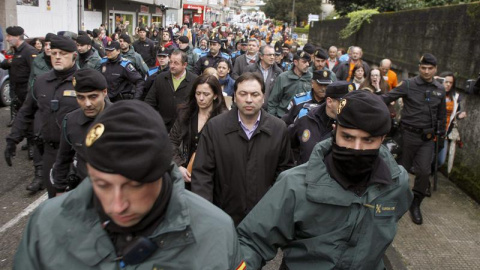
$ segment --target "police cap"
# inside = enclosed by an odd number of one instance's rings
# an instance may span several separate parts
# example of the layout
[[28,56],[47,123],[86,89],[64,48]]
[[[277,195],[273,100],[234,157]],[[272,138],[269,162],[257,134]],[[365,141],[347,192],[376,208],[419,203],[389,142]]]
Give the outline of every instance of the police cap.
[[82,92],[80,93],[90,92],[98,90],[103,90],[107,88],[107,83],[104,75],[100,72],[94,69],[87,68],[85,69],[80,69],[75,72],[73,76],[72,83],[76,92]]
[[391,125],[391,120],[388,108],[382,99],[377,95],[375,95],[368,91],[364,90],[358,90],[347,93],[339,102],[337,113],[337,124],[343,127],[363,130],[373,136],[381,136],[386,134],[390,131]]
[[109,51],[118,50],[120,49],[120,45],[119,42],[115,41],[108,41],[107,46],[106,45],[105,50]]
[[81,45],[91,45],[92,43],[92,41],[88,35],[80,35],[79,37],[78,35],[76,42]]
[[7,34],[13,36],[20,36],[24,34],[24,29],[22,27],[18,26],[9,26],[11,27],[7,27],[6,30]]
[[219,37],[217,36],[214,37],[209,40],[211,44],[212,43],[221,43],[221,41]]
[[314,54],[315,50],[316,50],[315,46],[309,43],[306,43],[303,48],[303,51],[305,51],[310,54]]
[[118,174],[135,181],[145,183],[155,182],[160,179],[171,166],[172,156],[172,148],[165,125],[161,117],[151,106],[144,102],[136,100],[126,100],[117,102],[107,108],[96,118],[87,134],[85,143],[86,147],[86,161],[94,168],[105,173]]
[[306,51],[299,50],[294,56],[294,60],[297,60],[301,58],[309,62],[311,61],[311,57],[309,53],[305,52]]
[[317,70],[313,72],[313,80],[320,84],[328,85],[332,83],[332,81],[330,77],[331,76],[331,72],[328,70]]
[[171,50],[166,48],[162,46],[157,50],[157,56],[168,56],[170,55],[172,51]]
[[419,64],[430,65],[437,66],[437,60],[435,56],[429,53],[425,53],[420,59]]
[[76,42],[69,37],[65,36],[52,35],[50,38],[51,42],[51,49],[59,49],[63,51],[70,52],[75,52],[77,49]]
[[320,48],[319,47],[316,51],[315,49],[314,56],[321,59],[326,59],[324,60],[328,59],[328,55],[326,51],[324,49]]
[[278,55],[282,54],[282,48],[277,46],[275,46],[275,54]]
[[286,48],[290,49],[292,47],[290,45],[284,42],[284,44],[283,42],[281,46],[283,47],[281,48]]
[[328,97],[335,99],[339,99],[346,95],[348,93],[354,90],[355,88],[354,84],[352,82],[342,81],[336,81],[327,86],[325,96]]
[[120,39],[122,39],[129,44],[131,44],[131,37],[128,35],[124,33],[120,35],[119,38]]
[[247,45],[248,43],[248,39],[244,37],[244,39],[243,37],[240,41],[241,45]]

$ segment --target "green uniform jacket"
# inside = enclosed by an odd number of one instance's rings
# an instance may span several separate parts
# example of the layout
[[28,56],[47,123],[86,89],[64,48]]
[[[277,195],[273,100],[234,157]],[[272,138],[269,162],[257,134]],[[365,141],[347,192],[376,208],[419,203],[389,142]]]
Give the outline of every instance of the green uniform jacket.
[[273,115],[281,118],[284,114],[288,112],[288,108],[290,101],[294,98],[295,94],[311,91],[311,87],[312,73],[308,72],[302,75],[302,77],[297,76],[292,70],[281,73],[275,81],[275,84],[268,100],[268,112]]
[[130,50],[125,53],[123,52],[121,53],[122,57],[128,59],[134,66],[137,71],[144,77],[149,74],[148,73],[149,69],[147,65],[139,53],[135,52],[134,48],[130,44]]
[[[119,262],[114,260],[116,256],[114,247],[108,235],[102,228],[97,212],[92,203],[93,188],[88,177],[74,190],[62,196],[46,201],[34,211],[29,220],[22,239],[15,257],[13,270],[34,269],[38,270],[45,269],[89,269],[116,270],[120,269]],[[127,265],[124,269],[166,269],[236,269],[242,262],[236,234],[232,220],[219,209],[200,197],[184,189],[184,183],[178,169],[175,165],[170,174],[174,185],[164,220],[149,238],[157,244],[158,249],[140,265]]]
[[312,269],[347,269],[364,270],[384,269],[383,257],[385,251],[393,240],[396,233],[398,221],[408,209],[412,200],[412,193],[409,188],[408,175],[404,168],[397,164],[385,146],[380,147],[380,156],[390,170],[392,184],[374,184],[368,187],[365,193],[360,197],[353,192],[346,190],[330,177],[324,162],[324,157],[330,150],[333,139],[328,139],[316,145],[308,162],[282,173],[275,184],[237,228],[240,244],[248,269],[259,269],[264,262],[274,258],[278,247],[282,248],[286,265],[291,269],[307,270]]
[[79,60],[80,56],[77,56],[77,58],[76,63],[79,69],[84,69],[88,68],[98,70],[96,71],[101,71],[101,57],[99,56],[97,51],[93,51],[93,49],[91,55],[86,58],[84,63],[81,67]]
[[44,56],[45,52],[41,52],[43,53],[38,54],[36,58],[33,61],[29,78],[29,89],[32,89],[36,78],[41,75],[47,72],[51,69],[47,64],[45,61]]

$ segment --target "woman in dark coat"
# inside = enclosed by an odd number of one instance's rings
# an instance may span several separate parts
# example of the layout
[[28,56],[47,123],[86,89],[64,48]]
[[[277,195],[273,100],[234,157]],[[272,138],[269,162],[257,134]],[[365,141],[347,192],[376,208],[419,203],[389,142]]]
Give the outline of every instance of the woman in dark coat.
[[190,93],[187,102],[179,107],[179,115],[170,132],[170,138],[173,148],[173,161],[177,164],[185,182],[186,188],[190,190],[191,174],[191,165],[189,166],[193,155],[196,151],[198,142],[203,128],[209,119],[219,114],[227,111],[223,97],[222,90],[217,78],[212,75],[203,75],[195,79]]

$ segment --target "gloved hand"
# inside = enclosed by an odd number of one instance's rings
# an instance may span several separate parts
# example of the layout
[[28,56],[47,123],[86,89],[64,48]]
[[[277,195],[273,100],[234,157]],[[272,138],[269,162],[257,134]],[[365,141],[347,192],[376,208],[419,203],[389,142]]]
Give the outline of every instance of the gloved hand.
[[5,151],[5,160],[8,166],[12,166],[12,156],[13,158],[16,154],[16,144],[13,142],[8,142],[7,140],[7,143]]

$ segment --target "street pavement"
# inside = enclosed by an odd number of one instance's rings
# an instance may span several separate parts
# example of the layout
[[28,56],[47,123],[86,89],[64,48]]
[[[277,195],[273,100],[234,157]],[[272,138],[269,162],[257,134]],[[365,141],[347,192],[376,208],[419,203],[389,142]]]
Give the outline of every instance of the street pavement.
[[[388,270],[420,269],[424,270],[435,269],[480,269],[480,205],[459,189],[444,176],[439,174],[438,190],[434,192],[431,198],[425,198],[422,204],[422,209],[424,224],[419,226],[412,223],[408,211],[399,223],[397,235],[391,247],[387,250],[386,265]],[[17,155],[13,162],[13,167],[8,167],[3,159],[3,152],[5,148],[5,138],[11,129],[6,128],[10,113],[8,108],[0,107],[0,173],[0,269],[11,269],[14,255],[27,220],[29,205],[36,205],[46,198],[45,191],[32,195],[24,187],[33,179],[33,166],[31,161],[27,159],[27,152],[19,149],[24,143],[20,143],[17,148]],[[281,261],[281,251],[278,256],[271,262],[267,263],[263,270],[277,270]],[[410,183],[413,184],[413,176]]]

